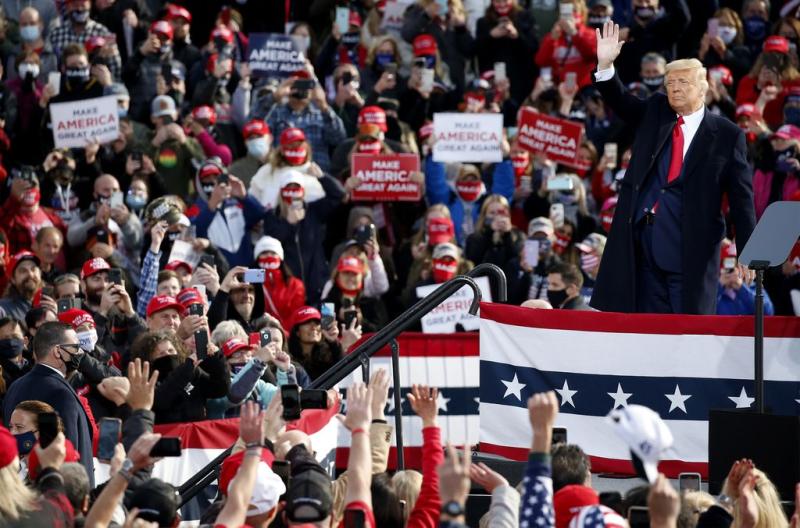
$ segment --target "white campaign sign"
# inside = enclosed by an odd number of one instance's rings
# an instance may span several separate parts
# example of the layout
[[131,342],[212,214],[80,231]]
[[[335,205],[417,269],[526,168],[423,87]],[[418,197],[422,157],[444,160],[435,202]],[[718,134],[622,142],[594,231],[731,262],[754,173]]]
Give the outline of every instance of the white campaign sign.
[[193,269],[198,265],[201,255],[196,251],[194,249],[191,243],[181,240],[175,240],[173,243],[172,249],[169,256],[168,262],[179,261],[185,262],[191,265]]
[[502,132],[503,118],[502,114],[484,113],[435,113],[434,118],[434,133],[433,160],[437,162],[501,162],[503,157],[501,146],[503,136]]
[[115,140],[119,137],[119,125],[117,109],[117,101],[115,96],[107,96],[97,98],[61,103],[50,104],[50,114],[55,148],[81,148],[94,141],[105,143]]
[[[464,286],[421,319],[423,333],[454,333],[456,329],[456,324],[460,324],[465,330],[477,330],[480,325],[480,317],[469,315],[468,311],[473,299],[472,289],[468,286]],[[481,290],[483,302],[491,302],[491,291],[488,277],[477,277],[473,279]],[[416,292],[419,298],[425,298],[440,286],[440,283],[417,287]]]
[[387,0],[380,27],[385,30],[399,33],[402,28],[405,10],[413,3],[413,0]]

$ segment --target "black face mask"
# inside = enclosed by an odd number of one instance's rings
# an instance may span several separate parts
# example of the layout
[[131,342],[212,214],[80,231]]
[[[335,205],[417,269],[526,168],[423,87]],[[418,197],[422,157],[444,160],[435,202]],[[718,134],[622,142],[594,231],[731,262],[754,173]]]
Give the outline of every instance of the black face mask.
[[587,19],[587,23],[590,27],[595,28],[600,28],[607,22],[611,20],[611,16],[592,16],[590,15]]
[[344,47],[351,49],[355,48],[360,42],[360,36],[361,38],[360,32],[356,31],[357,32],[351,32],[343,34],[341,40]]
[[563,303],[567,300],[567,293],[566,288],[561,290],[555,290],[547,289],[547,296],[548,300],[553,308],[557,309],[561,307]]
[[302,100],[308,99],[310,95],[310,91],[308,90],[292,90],[290,93],[290,97],[295,99]]
[[68,80],[71,84],[77,85],[81,85],[87,83],[90,77],[90,69],[87,67],[83,67],[79,68],[66,68],[66,76]]
[[171,372],[180,366],[181,361],[178,355],[169,355],[167,356],[163,356],[151,362],[152,367],[159,372],[159,378],[162,380],[166,378]]
[[[66,372],[69,373],[78,370],[82,359],[84,355],[83,353],[77,354],[71,354],[60,347],[61,360],[65,363]],[[65,359],[65,356],[68,356],[68,359]]]
[[24,343],[22,339],[16,338],[9,338],[7,339],[0,339],[0,358],[11,359],[15,358],[21,354],[22,354],[24,347]]

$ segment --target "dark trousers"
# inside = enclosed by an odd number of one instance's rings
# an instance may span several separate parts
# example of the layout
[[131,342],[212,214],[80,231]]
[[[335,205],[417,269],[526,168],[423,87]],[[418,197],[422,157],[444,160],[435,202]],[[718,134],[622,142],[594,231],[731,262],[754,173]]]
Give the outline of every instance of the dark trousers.
[[682,313],[682,274],[664,271],[657,265],[653,256],[653,244],[658,242],[653,240],[653,225],[647,222],[647,216],[637,224],[635,233],[636,271],[636,308],[638,313]]

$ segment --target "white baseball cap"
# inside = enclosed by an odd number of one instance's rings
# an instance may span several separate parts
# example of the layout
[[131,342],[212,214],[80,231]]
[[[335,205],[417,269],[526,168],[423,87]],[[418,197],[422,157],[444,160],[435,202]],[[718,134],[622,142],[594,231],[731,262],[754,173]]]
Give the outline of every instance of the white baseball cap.
[[631,452],[634,466],[639,474],[652,484],[656,482],[658,475],[658,464],[663,454],[672,447],[674,441],[672,433],[658,414],[654,411],[644,406],[634,404],[610,411],[607,420],[619,437],[625,441]]

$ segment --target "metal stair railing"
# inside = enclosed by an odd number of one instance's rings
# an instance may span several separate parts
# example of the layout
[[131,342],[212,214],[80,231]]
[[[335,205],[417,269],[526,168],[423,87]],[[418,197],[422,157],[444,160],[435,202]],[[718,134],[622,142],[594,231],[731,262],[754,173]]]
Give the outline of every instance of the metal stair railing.
[[[363,370],[364,382],[369,378],[369,361],[371,357],[389,343],[392,353],[393,382],[396,389],[394,393],[395,413],[395,426],[398,462],[398,468],[403,469],[404,463],[402,433],[402,413],[399,386],[399,348],[396,338],[401,332],[420,319],[465,285],[473,289],[473,300],[468,312],[476,316],[481,298],[481,291],[472,277],[488,274],[495,277],[498,293],[498,301],[505,302],[507,293],[506,278],[499,266],[487,263],[476,266],[468,275],[460,275],[443,284],[426,297],[420,300],[383,328],[365,341],[356,349],[334,365],[312,383],[308,388],[326,390],[331,388],[359,367]],[[180,506],[184,505],[203,489],[216,479],[223,460],[231,454],[232,446],[221,453],[178,488],[181,499]]]

